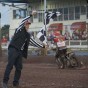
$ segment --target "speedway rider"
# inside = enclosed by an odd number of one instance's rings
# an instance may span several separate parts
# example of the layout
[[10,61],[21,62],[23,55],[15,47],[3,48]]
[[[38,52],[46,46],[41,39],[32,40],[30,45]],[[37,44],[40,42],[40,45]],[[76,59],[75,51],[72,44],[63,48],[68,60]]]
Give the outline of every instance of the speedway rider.
[[54,35],[54,39],[53,39],[56,44],[57,48],[56,46],[56,53],[55,58],[60,58],[60,61],[61,61],[62,65],[60,68],[64,68],[65,66],[65,64],[64,59],[63,59],[59,57],[62,55],[65,55],[67,51],[67,48],[65,42],[65,37],[62,35],[61,34],[59,31],[56,31],[52,34]]

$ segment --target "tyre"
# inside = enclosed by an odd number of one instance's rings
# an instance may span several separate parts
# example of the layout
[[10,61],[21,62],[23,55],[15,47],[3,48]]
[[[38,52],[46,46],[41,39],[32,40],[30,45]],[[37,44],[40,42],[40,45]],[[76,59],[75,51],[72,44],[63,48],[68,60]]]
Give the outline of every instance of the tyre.
[[64,69],[64,64],[62,62],[61,58],[57,58],[55,59],[56,63],[57,64],[59,69]]
[[70,61],[72,67],[78,67],[78,61],[74,53],[73,53],[69,55]]
[[65,66],[67,68],[71,68],[72,66],[71,65],[70,58],[68,57],[66,57]]

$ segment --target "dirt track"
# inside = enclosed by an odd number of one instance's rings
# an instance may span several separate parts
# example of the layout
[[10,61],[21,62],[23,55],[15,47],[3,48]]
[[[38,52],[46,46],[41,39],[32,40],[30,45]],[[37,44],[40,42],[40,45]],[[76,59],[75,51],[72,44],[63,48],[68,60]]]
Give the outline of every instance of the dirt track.
[[[87,67],[88,63],[88,56],[80,57],[79,56],[79,60],[83,61],[86,67],[85,69],[58,69],[58,68],[54,60],[54,56],[30,56],[29,55],[28,60],[24,60],[24,61],[21,79],[20,78],[20,83],[21,87],[19,88],[88,88],[88,65]],[[3,55],[3,56],[0,61],[1,61],[0,64],[0,82],[2,81],[3,75],[7,61],[7,56]],[[9,82],[9,86],[11,86],[8,88],[11,88],[12,84],[13,77],[14,71],[14,70],[13,68]]]

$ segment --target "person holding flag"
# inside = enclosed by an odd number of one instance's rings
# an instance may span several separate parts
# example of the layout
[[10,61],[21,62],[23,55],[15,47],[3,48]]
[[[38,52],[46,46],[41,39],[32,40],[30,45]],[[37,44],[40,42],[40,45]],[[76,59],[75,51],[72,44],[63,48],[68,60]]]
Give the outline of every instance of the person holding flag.
[[21,71],[23,66],[22,65],[22,57],[27,58],[28,50],[28,46],[31,45],[38,47],[44,48],[45,46],[44,44],[40,44],[36,42],[32,37],[31,39],[30,32],[29,34],[28,30],[31,24],[30,17],[32,17],[35,13],[36,15],[36,11],[33,11],[32,14],[29,14],[31,15],[23,19],[19,26],[16,30],[12,39],[10,42],[9,46],[8,47],[8,61],[4,75],[3,79],[2,88],[8,88],[8,83],[10,74],[13,67],[14,65],[15,67],[15,73],[13,83],[13,87],[19,87],[19,82],[21,75]]

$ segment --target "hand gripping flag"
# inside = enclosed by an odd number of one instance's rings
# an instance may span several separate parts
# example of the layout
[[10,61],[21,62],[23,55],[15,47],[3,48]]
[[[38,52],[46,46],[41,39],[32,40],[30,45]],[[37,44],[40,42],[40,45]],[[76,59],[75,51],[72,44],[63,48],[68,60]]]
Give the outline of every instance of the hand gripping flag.
[[[45,27],[45,20],[44,23],[44,27],[41,28],[37,35],[37,38],[42,42],[45,44],[47,44],[47,40]],[[45,16],[46,14],[46,28],[48,24],[49,24],[50,20],[55,20],[53,19],[60,15],[60,12],[46,12]]]

